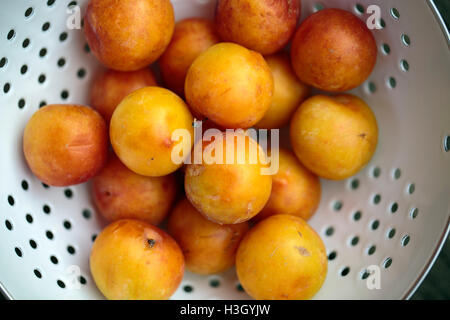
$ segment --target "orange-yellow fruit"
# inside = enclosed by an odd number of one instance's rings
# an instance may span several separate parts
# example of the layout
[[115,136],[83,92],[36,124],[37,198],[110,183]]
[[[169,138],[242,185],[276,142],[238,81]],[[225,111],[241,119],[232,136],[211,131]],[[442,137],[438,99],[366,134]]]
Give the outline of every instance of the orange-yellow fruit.
[[48,105],[36,111],[26,125],[23,138],[23,149],[26,161],[32,172],[44,183],[54,186],[67,186],[85,182],[98,173],[105,163],[107,158],[108,138],[106,125],[102,117],[94,110],[85,106],[67,104],[69,105]]
[[170,215],[168,222],[168,231],[174,238],[180,246],[184,254],[187,269],[193,272],[201,274],[213,274],[222,272],[228,269],[234,265],[236,251],[240,241],[249,228],[248,222],[230,225],[219,225],[208,220],[197,211],[187,199],[184,199],[179,202]]
[[319,176],[328,179],[339,180],[347,178],[355,174],[365,166],[371,159],[376,149],[378,138],[378,129],[375,116],[367,104],[357,96],[345,94],[345,95],[330,96],[318,95],[308,99],[302,104],[292,117],[290,128],[291,143],[295,153],[304,166]]
[[255,217],[258,221],[275,214],[288,214],[298,216],[307,220],[314,214],[319,204],[321,193],[320,182],[317,176],[303,166],[296,157],[292,151],[284,149],[279,149],[279,170],[272,178],[273,182],[271,195],[268,202],[261,212]]
[[[208,219],[214,222],[224,224],[234,224],[247,221],[260,212],[269,199],[272,185],[272,176],[263,174],[267,166],[264,152],[255,140],[239,132],[233,133],[226,132],[217,137],[210,142],[205,141],[201,147],[194,146],[194,153],[202,149],[204,158],[201,164],[188,164],[185,171],[185,189],[187,197],[196,209]],[[216,159],[204,160],[209,153],[217,157]],[[250,151],[254,150],[255,159],[251,162]],[[202,145],[202,140],[197,143]],[[221,150],[223,156],[219,155]]]
[[112,70],[106,70],[96,77],[92,85],[90,101],[91,106],[99,112],[104,118],[108,125],[115,109],[122,99],[132,92],[140,88],[148,86],[156,86],[157,84],[153,72],[148,68],[144,68],[136,71],[124,72]]
[[99,174],[93,178],[92,184],[94,201],[101,214],[109,221],[113,221],[130,218],[142,220],[155,225],[159,224],[166,216],[170,210],[175,197],[177,188],[175,178],[173,174],[160,177],[147,177],[136,174],[124,166],[117,157],[113,156]]
[[273,78],[269,67],[262,56],[258,53],[247,49],[239,45],[231,43],[220,43],[211,47],[199,56],[192,64],[187,75],[185,85],[185,93],[187,101],[195,114],[203,115],[217,124],[225,128],[248,128],[260,121],[269,108],[272,100],[273,90]]
[[[110,137],[115,153],[128,168],[138,174],[146,176],[162,176],[172,173],[182,166],[183,162],[178,162],[173,159],[173,152],[178,154],[177,150],[188,150],[181,156],[188,157],[194,139],[192,122],[193,118],[187,106],[182,99],[167,89],[156,87],[146,87],[137,90],[130,94],[121,102],[114,112],[110,124]],[[174,134],[179,129],[191,136],[175,140]]]
[[182,252],[178,245],[168,234],[156,227],[142,221],[127,219],[114,222],[107,226],[98,236],[93,245],[90,256],[90,270],[96,285],[106,298],[113,300],[157,300],[168,299],[178,287],[183,277],[184,271],[184,260]]
[[326,91],[339,92],[350,90],[362,84],[371,73],[375,65],[377,56],[377,49],[374,37],[363,21],[351,13],[340,9],[324,9],[310,16],[304,20],[296,32],[292,42],[291,55],[292,65],[299,79],[305,83]]
[[282,49],[288,42],[295,30],[301,11],[301,0],[219,0],[216,12],[216,21],[220,35],[223,40],[237,43],[265,55],[274,53]]
[[236,270],[240,283],[248,294],[257,300],[291,300],[310,299],[319,291],[325,279],[327,272],[327,259],[325,247],[322,241],[315,231],[301,218],[289,215],[274,215],[262,221],[255,226],[245,235],[238,248],[236,259]]
[[192,63],[200,54],[213,45],[219,42],[219,39],[216,30],[215,24],[211,20],[200,18],[190,18],[181,21],[176,24],[172,39],[168,47],[159,60],[159,64],[164,81],[168,88],[181,96],[184,96],[184,85],[187,72]]
[[271,70],[274,80],[274,92],[271,105],[269,109],[261,120],[256,125],[256,127],[269,129],[280,128],[288,123],[292,115],[298,107],[308,96],[310,92],[310,88],[299,80],[292,69],[288,55],[284,53],[278,54],[266,57],[266,60]]
[[102,64],[109,68],[122,71],[131,71],[140,69],[147,66],[157,60],[164,51],[169,43],[173,33],[174,25],[174,14],[172,6],[169,0],[129,0],[125,1],[109,0],[91,0],[88,4],[84,18],[84,30],[87,41],[92,51]]

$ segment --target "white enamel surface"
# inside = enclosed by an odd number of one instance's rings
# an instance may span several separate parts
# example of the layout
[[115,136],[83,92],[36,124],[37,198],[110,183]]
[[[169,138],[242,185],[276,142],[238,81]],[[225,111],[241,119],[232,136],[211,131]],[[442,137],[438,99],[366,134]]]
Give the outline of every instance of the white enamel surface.
[[[405,297],[427,267],[447,229],[450,211],[450,153],[443,150],[443,141],[450,131],[450,55],[447,42],[429,5],[424,1],[377,0],[386,28],[373,31],[380,51],[375,70],[365,85],[354,91],[373,108],[379,124],[380,136],[378,149],[370,164],[356,176],[360,186],[355,190],[350,188],[351,180],[339,182],[322,181],[323,193],[320,207],[311,223],[324,239],[328,252],[337,251],[337,257],[330,262],[326,281],[316,299],[396,299]],[[26,1],[0,0],[0,58],[8,58],[0,71],[0,282],[13,299],[102,299],[89,273],[88,258],[93,235],[98,233],[102,225],[89,198],[89,185],[72,186],[73,198],[66,198],[63,188],[45,188],[31,173],[24,162],[21,139],[24,126],[43,100],[48,103],[69,102],[86,103],[90,81],[98,65],[92,54],[84,51],[85,41],[81,30],[67,30],[66,25],[68,0],[57,0],[49,7],[46,0]],[[197,299],[237,299],[249,297],[236,289],[237,279],[232,271],[208,278],[186,273],[182,285],[172,298]],[[194,16],[213,17],[215,2],[206,0],[173,0],[177,20]],[[381,267],[381,290],[369,290],[360,274],[369,264]],[[321,0],[323,7],[338,7],[355,12],[355,1]],[[70,284],[72,265],[78,266],[87,283],[74,288]],[[312,12],[316,1],[303,0],[303,18]],[[403,33],[411,37],[410,47],[405,46],[400,38]],[[398,20],[391,17],[390,10],[394,6],[401,13]],[[403,71],[400,66],[401,59],[409,61],[409,71]],[[390,46],[390,55],[383,54],[381,46],[384,42]],[[401,238],[408,234],[411,240],[405,248],[401,244]],[[367,88],[368,81],[375,83],[376,91],[371,94]],[[392,258],[392,264],[387,270],[382,266],[386,258]],[[396,88],[388,87],[388,77],[395,77]],[[353,221],[353,213],[358,210],[362,213],[360,221]],[[369,256],[366,250],[371,245],[376,245],[376,252]],[[418,207],[419,215],[413,220],[409,212]],[[355,246],[350,245],[350,239],[356,235],[360,240]],[[371,230],[372,220],[379,220],[378,230]],[[380,204],[373,204],[372,199],[378,193],[381,197]],[[415,186],[414,194],[408,194],[407,188],[412,182]],[[331,236],[325,236],[325,230],[331,226],[335,230]],[[86,74],[82,79],[77,76],[79,68],[84,68]],[[336,200],[343,204],[339,212],[333,209]],[[396,201],[399,210],[391,214],[390,207]],[[345,277],[339,273],[345,266],[351,269]],[[401,178],[395,179],[393,175],[396,168],[401,170]],[[60,97],[63,90],[68,90],[69,95],[66,101]],[[16,35],[9,41],[6,36],[12,28]],[[395,227],[395,236],[390,240],[386,234]],[[221,282],[217,288],[210,285],[212,278]],[[24,14],[30,6],[34,12],[27,19]],[[375,1],[359,0],[364,8]],[[37,82],[41,73],[47,76],[43,84]],[[64,290],[56,284],[60,279],[67,284]],[[372,177],[375,167],[380,169],[379,178]],[[22,179],[28,182],[28,191],[21,188]],[[87,219],[83,215],[84,209],[89,209],[92,215]],[[50,28],[44,32],[41,25],[50,21]],[[58,36],[67,31],[67,39],[61,42]],[[43,58],[38,55],[44,46],[48,52]],[[38,244],[35,250],[29,245],[30,238]],[[68,254],[68,245],[75,247],[75,254]],[[186,284],[194,290],[187,294],[183,289]],[[28,37],[31,43],[24,49],[22,43]],[[65,65],[59,68],[58,59],[65,58]],[[10,91],[3,93],[5,83],[10,83]],[[24,75],[19,71],[25,63],[28,68]],[[26,222],[26,213],[33,217],[33,223]],[[23,97],[26,106],[19,108],[18,102]],[[51,263],[51,255],[57,256],[58,264]],[[6,219],[13,225],[12,231],[6,228]],[[34,268],[41,272],[42,278],[35,277]],[[52,211],[44,214],[43,208],[47,204]],[[45,235],[50,230],[54,236],[50,241]],[[8,202],[8,196],[15,198],[13,207]],[[63,225],[67,219],[72,227],[68,230]],[[22,251],[22,258],[15,253],[16,246]],[[84,10],[87,1],[77,1]],[[359,14],[364,20],[368,16]]]

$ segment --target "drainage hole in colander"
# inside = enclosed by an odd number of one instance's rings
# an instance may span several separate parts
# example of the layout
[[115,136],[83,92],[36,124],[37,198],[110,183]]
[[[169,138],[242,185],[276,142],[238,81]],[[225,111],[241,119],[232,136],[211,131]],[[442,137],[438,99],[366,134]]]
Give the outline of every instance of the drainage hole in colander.
[[378,178],[381,174],[381,169],[378,167],[374,167],[372,170],[372,175],[374,178]]
[[371,225],[371,229],[374,231],[377,230],[380,224],[379,220],[376,220],[372,221]]
[[67,245],[67,252],[72,255],[74,255],[76,252],[75,248],[73,246],[69,245],[68,247]]
[[324,9],[324,7],[322,3],[315,3],[313,7],[313,12],[317,12]]
[[22,257],[23,255],[22,250],[20,248],[16,247],[15,246],[15,250],[14,248],[16,254],[18,257]]
[[27,38],[22,42],[22,46],[24,49],[28,47],[30,43],[30,39],[28,38]]
[[375,93],[377,88],[375,84],[375,83],[370,81],[370,82],[367,83],[366,88],[367,92],[371,94]]
[[354,190],[358,189],[360,183],[358,179],[355,178],[351,180],[350,183],[350,188]]
[[396,233],[396,229],[395,228],[391,228],[387,233],[388,240],[389,239],[395,238],[394,237]]
[[5,94],[9,92],[11,87],[10,83],[5,83],[4,88],[3,86],[3,91]]
[[450,150],[450,136],[446,136],[444,139],[443,146],[445,152],[449,152]]
[[44,31],[44,32],[48,30],[50,27],[50,22],[45,22],[42,26],[42,31]]
[[97,234],[93,234],[91,237],[92,242],[94,242],[96,240],[97,236]]
[[390,267],[392,264],[392,260],[393,262],[392,258],[389,257],[385,259],[383,263],[383,267],[386,269]]
[[[47,102],[44,100],[40,102],[39,107],[40,108],[45,107],[43,106],[47,105]],[[43,183],[44,188],[49,188],[49,186]]]
[[340,211],[342,209],[343,205],[342,201],[335,201],[333,204],[333,210],[336,211]]
[[332,236],[334,232],[334,228],[332,226],[328,227],[325,231],[325,235],[329,237],[330,236]]
[[8,32],[7,37],[8,38],[6,39],[11,40],[15,37],[16,34],[14,29],[12,29]]
[[350,271],[350,267],[346,266],[347,267],[342,268],[340,272],[340,274],[343,278],[344,277],[348,275]]
[[33,271],[36,277],[40,279],[42,278],[42,274],[38,269],[34,269]]
[[398,180],[401,176],[401,170],[398,168],[394,170],[392,174],[393,178],[396,180]]
[[47,49],[45,48],[41,48],[39,52],[39,56],[42,58],[46,56],[47,52]]
[[366,269],[365,269],[363,270],[362,270],[360,274],[360,278],[363,280],[365,280],[370,276],[370,272]]
[[51,210],[51,209],[49,205],[45,204],[43,207],[43,212],[46,214],[50,214]]
[[33,218],[31,214],[27,213],[25,217],[26,221],[31,224],[32,222],[33,224]]
[[359,238],[358,236],[354,236],[350,238],[349,244],[352,246],[356,246],[359,242]]
[[373,204],[377,205],[378,204],[381,202],[381,195],[379,194],[377,194],[373,197],[372,202],[373,200]]
[[62,42],[64,42],[68,37],[68,36],[67,32],[62,32],[59,36],[59,40]]
[[71,8],[69,7],[76,6],[77,5],[77,1],[71,1],[67,6],[67,7]]
[[419,213],[419,210],[416,208],[412,208],[410,211],[410,218],[412,219],[416,219]]
[[71,199],[73,196],[73,191],[70,189],[65,189],[64,192],[65,197],[69,199]]
[[33,13],[34,12],[32,7],[30,7],[25,11],[24,16],[27,18],[29,18]]
[[401,239],[401,244],[404,248],[405,247],[409,244],[410,240],[410,236],[408,235],[404,235]]
[[46,78],[45,74],[40,74],[38,78],[38,82],[41,84],[43,84],[45,82]]
[[236,286],[236,290],[240,292],[243,292],[244,290],[241,284],[239,283],[237,283]]
[[354,8],[355,12],[359,14],[363,14],[364,12],[364,7],[363,5],[358,3],[359,4],[356,4]]
[[63,223],[64,228],[68,230],[70,230],[72,226],[70,222],[71,221],[65,220]]
[[[48,187],[50,186],[44,183],[42,183],[42,186],[46,189],[50,188]],[[41,101],[45,103],[47,102],[43,101]]]
[[382,43],[381,49],[382,53],[386,55],[389,55],[391,51],[390,46],[388,44],[384,43],[383,45]]
[[184,285],[183,287],[183,291],[187,293],[191,293],[194,289],[193,286],[189,285]]
[[386,26],[385,20],[381,18],[377,21],[378,27],[381,27],[379,28],[384,29]]
[[405,60],[403,58],[400,62],[400,66],[402,71],[406,72],[409,71],[410,65],[409,67],[409,63]]
[[390,89],[394,89],[396,87],[397,83],[396,79],[393,77],[389,77],[388,82],[387,80],[387,84]]
[[14,206],[15,202],[14,198],[10,195],[9,195],[7,199],[8,202],[10,206]]
[[65,100],[66,99],[68,98],[69,94],[68,90],[63,90],[61,93],[61,98]]
[[85,285],[87,282],[86,278],[82,276],[81,275],[78,279],[80,283],[80,284]]
[[7,230],[12,231],[13,227],[12,223],[8,220],[5,220],[5,228],[6,226]]
[[49,240],[53,240],[54,238],[54,237],[53,233],[49,230],[46,231],[46,236]]
[[354,212],[353,215],[353,219],[354,221],[358,221],[360,220],[362,216],[362,212],[358,210],[359,211]]
[[62,67],[64,66],[66,62],[64,58],[62,57],[59,59],[58,59],[57,63],[58,67]]
[[404,34],[402,34],[401,37],[402,42],[405,46],[409,47],[407,46],[410,46],[411,42],[410,37],[408,35]]
[[29,244],[32,249],[36,249],[37,248],[37,244],[35,240],[31,239],[29,240]]
[[84,47],[84,50],[86,53],[90,53],[90,48],[88,44],[86,43]]
[[333,251],[329,253],[328,256],[328,260],[331,261],[335,260],[337,256],[337,252],[335,251]]
[[82,212],[83,217],[86,219],[90,219],[91,215],[92,215],[90,210],[88,209],[84,209]]
[[85,77],[86,73],[86,70],[84,68],[80,68],[77,72],[77,77],[81,79]]
[[[25,104],[25,101],[22,97],[18,102],[18,108],[20,109],[24,108]],[[25,188],[24,190],[26,190]]]
[[396,20],[398,20],[400,16],[400,14],[397,8],[391,8],[390,12],[393,19],[394,18]]
[[211,279],[209,282],[210,287],[216,288],[220,286],[220,280],[218,279]]
[[398,203],[395,202],[391,204],[390,208],[390,212],[393,213],[397,212],[398,208]]
[[57,265],[55,264],[58,264],[59,261],[58,260],[56,256],[52,255],[51,257],[50,255],[50,260],[53,264]]
[[61,280],[57,280],[57,284],[59,287],[64,289],[66,287],[65,283]]
[[414,193],[415,189],[415,185],[416,184],[412,183],[408,185],[407,190],[408,194],[410,194],[410,195]]
[[5,67],[8,61],[9,60],[5,57],[2,57],[0,60],[0,68],[1,68]]
[[367,252],[368,255],[373,255],[376,251],[376,246],[374,245],[372,245],[368,247]]

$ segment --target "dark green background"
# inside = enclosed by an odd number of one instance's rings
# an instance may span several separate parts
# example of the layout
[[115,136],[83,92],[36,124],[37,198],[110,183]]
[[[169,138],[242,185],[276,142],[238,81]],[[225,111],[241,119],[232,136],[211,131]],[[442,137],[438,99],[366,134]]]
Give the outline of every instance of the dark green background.
[[[421,285],[412,297],[413,300],[432,299],[441,299],[450,300],[450,239],[447,240],[437,260]],[[450,28],[450,0],[434,0],[445,21],[449,30]],[[0,301],[3,297],[0,293]]]

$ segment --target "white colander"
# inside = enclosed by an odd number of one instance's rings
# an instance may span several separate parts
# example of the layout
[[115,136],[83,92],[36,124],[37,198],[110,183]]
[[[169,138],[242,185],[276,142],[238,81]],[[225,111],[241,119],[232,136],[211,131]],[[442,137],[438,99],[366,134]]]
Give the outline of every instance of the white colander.
[[[381,8],[380,30],[373,30],[379,50],[378,60],[374,71],[365,84],[354,91],[371,106],[378,120],[380,132],[378,149],[370,164],[355,177],[341,182],[322,181],[323,195],[320,206],[311,223],[323,238],[329,255],[329,268],[326,282],[315,299],[396,299],[410,297],[436,258],[449,230],[450,200],[450,63],[449,36],[432,1],[420,0],[357,0],[302,0],[302,18],[323,7],[336,7],[348,10],[365,20],[370,16],[364,13],[369,5],[376,4]],[[89,273],[88,259],[93,239],[101,230],[102,224],[90,200],[88,183],[68,188],[47,187],[32,175],[25,162],[22,151],[22,132],[29,118],[42,105],[49,103],[87,103],[91,80],[99,65],[87,47],[82,30],[68,30],[66,21],[75,10],[73,5],[79,5],[83,14],[88,1],[50,0],[18,1],[0,0],[0,287],[10,299],[93,299],[102,298]],[[233,269],[226,273],[209,277],[199,276],[187,272],[173,299],[235,299],[248,298],[239,285]],[[215,0],[172,0],[177,20],[193,16],[214,17]],[[368,270],[374,270],[380,277],[380,289],[367,285]]]

